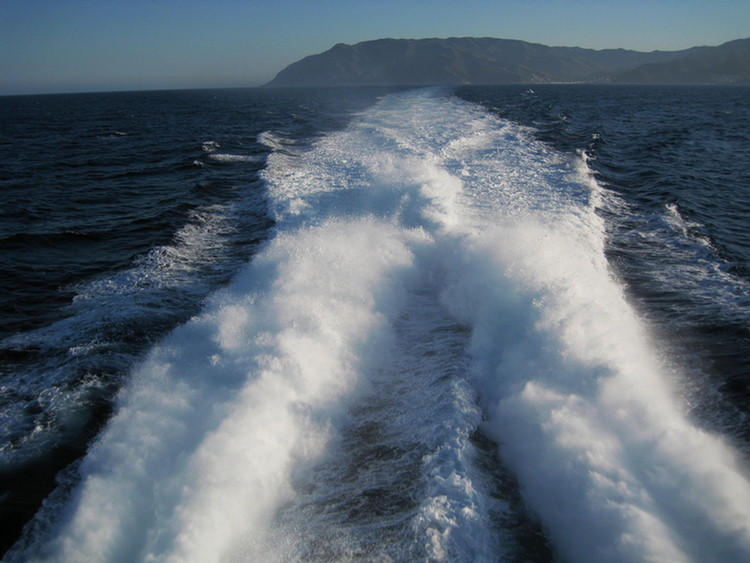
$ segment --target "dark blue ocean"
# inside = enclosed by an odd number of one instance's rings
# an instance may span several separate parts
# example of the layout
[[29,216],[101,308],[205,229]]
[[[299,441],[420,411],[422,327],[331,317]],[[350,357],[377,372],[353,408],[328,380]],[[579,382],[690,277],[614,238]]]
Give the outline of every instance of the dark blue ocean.
[[750,560],[750,93],[747,87],[537,85],[414,89],[209,90],[0,97],[0,553],[7,562],[560,562],[721,562]]

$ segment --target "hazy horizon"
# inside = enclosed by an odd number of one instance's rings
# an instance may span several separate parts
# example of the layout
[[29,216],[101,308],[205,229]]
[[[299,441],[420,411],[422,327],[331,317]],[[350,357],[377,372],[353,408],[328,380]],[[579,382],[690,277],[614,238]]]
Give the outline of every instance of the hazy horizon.
[[63,3],[41,0],[22,3],[0,0],[3,16],[0,25],[0,95],[73,92],[257,86],[267,83],[284,67],[308,55],[324,52],[337,43],[354,43],[381,38],[488,37],[520,40],[554,46],[571,46],[594,49],[623,48],[641,51],[678,50],[700,45],[716,45],[750,36],[750,1],[720,0],[715,2],[662,0],[630,2],[567,0],[551,4],[539,0],[490,3],[478,0],[470,0],[458,6],[448,1],[426,1],[366,3],[362,0],[305,2],[292,0],[242,2],[234,0],[220,0],[210,3],[195,0],[154,2],[135,0],[126,4],[108,0],[73,0]]

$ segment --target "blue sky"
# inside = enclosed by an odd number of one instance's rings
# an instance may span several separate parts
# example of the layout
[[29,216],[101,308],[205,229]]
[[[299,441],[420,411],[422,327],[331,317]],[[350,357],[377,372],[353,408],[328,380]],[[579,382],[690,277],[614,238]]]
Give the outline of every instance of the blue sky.
[[195,87],[255,86],[267,82],[283,67],[309,54],[323,52],[338,42],[351,43],[385,37],[410,38],[465,36],[510,38],[552,45],[578,46],[599,49],[620,47],[645,51],[658,49],[675,50],[698,45],[717,45],[729,40],[750,37],[750,0],[416,0],[66,0],[0,0],[0,94]]

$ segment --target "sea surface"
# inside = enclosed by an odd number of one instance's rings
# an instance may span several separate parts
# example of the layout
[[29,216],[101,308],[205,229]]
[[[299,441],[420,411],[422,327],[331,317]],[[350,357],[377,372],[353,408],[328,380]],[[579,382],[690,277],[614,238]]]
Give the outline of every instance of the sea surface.
[[536,85],[406,89],[242,89],[0,97],[0,555],[7,562],[517,562],[721,562],[750,560],[750,87]]

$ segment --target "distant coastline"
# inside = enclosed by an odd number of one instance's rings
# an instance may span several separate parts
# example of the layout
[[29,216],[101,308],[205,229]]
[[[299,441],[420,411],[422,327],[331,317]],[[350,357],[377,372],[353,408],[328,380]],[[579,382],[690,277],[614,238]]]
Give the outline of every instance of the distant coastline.
[[594,50],[575,47],[553,47],[518,40],[464,37],[441,39],[381,39],[349,45],[341,43],[322,53],[308,56],[284,68],[265,86],[433,85],[537,83],[578,82],[585,83],[718,84],[750,84],[750,38],[731,41],[715,47],[699,46],[684,50],[643,52],[621,49]]

